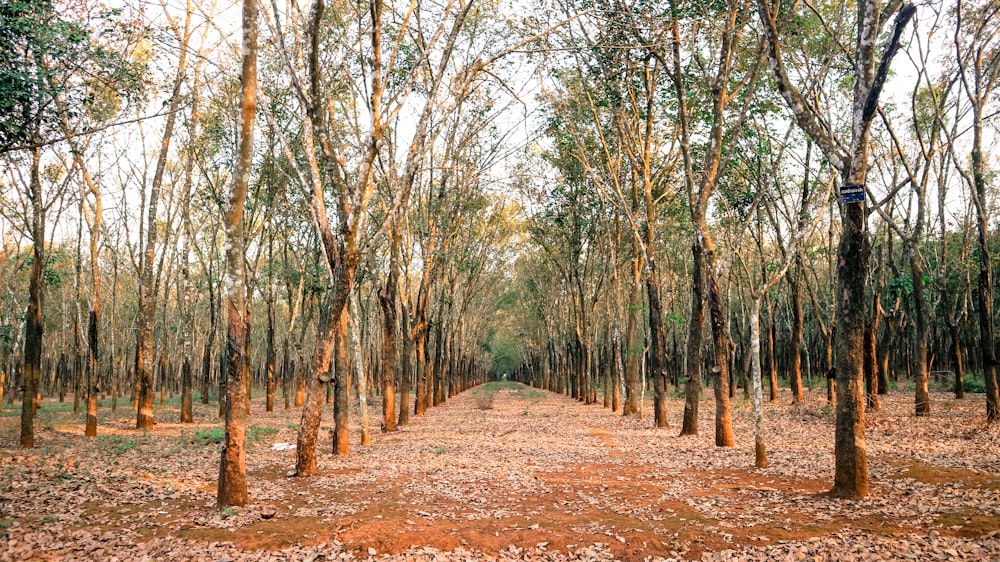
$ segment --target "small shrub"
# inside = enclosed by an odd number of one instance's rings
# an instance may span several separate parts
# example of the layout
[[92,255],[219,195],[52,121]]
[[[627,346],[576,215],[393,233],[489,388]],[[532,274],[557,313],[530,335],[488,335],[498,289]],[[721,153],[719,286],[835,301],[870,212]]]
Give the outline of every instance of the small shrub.
[[195,439],[201,441],[202,445],[219,444],[223,441],[225,434],[224,430],[221,428],[213,428],[209,430],[197,430],[195,433]]
[[986,393],[985,380],[978,375],[974,375],[972,376],[967,376],[963,378],[963,386],[966,393]]
[[4,519],[0,521],[0,538],[7,539],[7,532],[9,528],[13,525],[11,520]]
[[237,513],[236,509],[232,507],[227,506],[220,510],[219,514],[222,519],[227,519],[236,515]]
[[445,453],[449,450],[446,447],[442,446],[432,446],[432,451],[436,454],[440,455]]

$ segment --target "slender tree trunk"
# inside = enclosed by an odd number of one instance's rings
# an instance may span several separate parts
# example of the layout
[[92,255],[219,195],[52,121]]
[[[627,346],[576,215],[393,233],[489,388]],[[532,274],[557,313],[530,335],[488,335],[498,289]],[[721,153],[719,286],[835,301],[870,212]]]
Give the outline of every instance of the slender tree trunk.
[[754,426],[755,444],[755,468],[766,468],[768,463],[763,432],[762,389],[762,372],[760,362],[760,325],[761,295],[752,299],[750,318],[751,336],[751,348],[750,353],[752,370],[753,392],[753,403],[755,422]]
[[32,240],[33,244],[32,265],[29,280],[29,298],[26,319],[26,331],[24,340],[23,389],[20,434],[20,448],[34,448],[34,419],[36,411],[35,398],[41,377],[43,332],[44,279],[43,274],[45,260],[44,243],[44,230],[45,220],[42,199],[42,188],[39,173],[41,154],[41,149],[37,148],[32,151],[32,160],[29,184],[29,197],[32,207]]
[[914,374],[915,392],[915,414],[920,417],[930,416],[928,349],[928,313],[925,299],[923,261],[914,245],[918,242],[914,240],[906,245],[910,256],[910,261],[913,290],[915,331],[913,346],[913,351],[916,370]]
[[698,410],[701,391],[701,360],[702,334],[705,312],[705,300],[704,296],[705,288],[703,273],[704,264],[702,246],[696,242],[692,245],[693,262],[692,267],[692,310],[689,327],[685,373],[685,401],[683,423],[680,435],[698,435]]
[[275,374],[276,360],[276,353],[274,339],[275,335],[274,330],[274,321],[273,302],[269,297],[267,309],[266,350],[266,362],[265,366],[266,386],[266,411],[271,412],[274,408],[274,401],[276,386]]
[[361,421],[361,446],[369,446],[371,441],[367,401],[368,390],[365,371],[362,364],[362,359],[360,341],[360,325],[357,319],[357,304],[355,303],[351,310],[351,351],[353,358],[354,371],[357,379],[357,383]]
[[[402,340],[403,345],[400,351],[400,369],[399,412],[398,425],[404,425],[408,424],[409,418],[409,406],[411,379],[412,375],[411,370],[411,352],[410,337],[403,337]],[[400,332],[403,334],[409,334],[409,314],[405,302],[401,303],[400,320]]]
[[225,211],[227,274],[226,292],[227,310],[227,386],[225,416],[225,435],[221,454],[218,490],[218,503],[220,507],[246,505],[249,500],[246,478],[246,427],[249,403],[247,388],[250,376],[247,359],[247,310],[245,276],[245,254],[243,224],[244,208],[253,160],[253,131],[257,108],[257,25],[258,17],[256,0],[244,0],[242,16],[243,40],[241,78],[241,97],[238,144],[238,158],[231,191]]
[[974,199],[977,213],[978,273],[977,300],[979,315],[980,353],[985,382],[986,396],[986,417],[989,424],[1000,420],[1000,391],[997,380],[998,363],[996,352],[993,312],[992,260],[989,248],[989,238],[988,191],[982,147],[982,126],[980,117],[977,126],[973,127],[974,133],[972,156]]
[[725,311],[716,276],[713,272],[714,264],[714,251],[707,254],[706,267],[710,270],[709,277],[709,305],[713,336],[715,363],[713,370],[716,378],[714,388],[716,406],[715,419],[715,445],[721,447],[734,447],[734,437],[731,418],[731,407],[729,397],[730,376],[729,365],[729,342]]
[[790,384],[793,402],[800,404],[803,400],[802,373],[801,360],[803,336],[803,312],[801,288],[798,280],[802,269],[801,258],[797,256],[793,267],[794,271],[789,277],[788,282],[792,300],[792,332],[790,344],[791,361]]
[[954,393],[956,399],[965,399],[964,380],[964,367],[961,346],[961,339],[957,324],[949,321],[948,325],[951,347],[951,351],[954,373]]
[[338,455],[347,455],[349,451],[349,381],[351,372],[349,354],[348,327],[348,306],[341,306],[340,316],[333,325],[334,353],[334,368],[335,372],[334,381],[334,428],[332,446],[332,453]]
[[775,324],[773,310],[773,304],[771,299],[767,298],[768,320],[768,352],[769,388],[769,402],[776,402],[778,398],[779,383],[774,345],[775,337]]
[[155,422],[153,412],[154,376],[154,358],[153,343],[156,306],[156,297],[154,267],[156,246],[158,242],[157,210],[164,172],[169,154],[169,148],[181,98],[180,91],[185,75],[191,26],[191,13],[189,9],[186,14],[177,70],[169,103],[167,116],[153,178],[151,184],[147,213],[146,239],[139,282],[137,346],[138,407],[136,429],[151,430]]
[[[398,320],[396,298],[398,291],[398,239],[395,223],[389,226],[392,230],[389,234],[391,244],[389,273],[385,283],[378,295],[383,320],[382,361],[383,386],[382,390],[383,412],[382,431],[387,432],[397,431],[397,424],[395,398],[395,383],[397,376],[399,360],[396,337]],[[403,386],[401,382],[401,391]]]

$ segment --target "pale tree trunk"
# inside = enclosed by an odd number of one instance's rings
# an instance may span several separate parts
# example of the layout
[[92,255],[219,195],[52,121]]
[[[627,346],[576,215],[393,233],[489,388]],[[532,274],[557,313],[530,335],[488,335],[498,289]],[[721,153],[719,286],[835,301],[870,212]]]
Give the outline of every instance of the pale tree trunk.
[[158,238],[157,211],[164,172],[169,155],[169,149],[181,99],[181,89],[186,69],[189,42],[191,35],[191,19],[192,9],[188,4],[182,31],[177,29],[180,51],[178,65],[168,106],[167,117],[162,136],[148,202],[146,238],[139,278],[137,346],[137,357],[138,401],[136,429],[151,430],[155,422],[153,410],[154,379],[154,361],[153,344],[156,304],[154,265],[155,255]]
[[246,426],[248,414],[247,382],[249,377],[245,358],[247,354],[246,313],[245,257],[243,222],[244,209],[253,160],[253,131],[257,109],[257,5],[255,0],[244,0],[242,15],[243,41],[241,75],[241,97],[237,151],[238,155],[232,187],[225,211],[226,253],[228,270],[226,275],[227,329],[227,374],[225,420],[225,434],[221,456],[218,489],[218,503],[220,507],[246,505],[249,501],[246,478]]
[[750,318],[751,337],[750,354],[751,358],[753,389],[753,404],[755,420],[754,426],[755,446],[755,468],[764,468],[768,466],[763,430],[762,391],[762,372],[760,362],[760,324],[761,296],[754,295],[752,299]]
[[[193,381],[192,368],[194,321],[194,314],[190,284],[189,247],[193,240],[194,233],[190,215],[190,201],[192,197],[193,171],[195,160],[195,151],[190,149],[185,166],[183,191],[184,195],[182,214],[184,237],[180,256],[181,262],[181,276],[178,296],[180,304],[183,325],[181,331],[181,346],[183,354],[181,370],[181,400],[180,423],[193,423]],[[199,109],[199,91],[200,63],[195,68],[192,86],[191,112],[188,125],[189,135],[192,139],[196,137],[200,118]]]
[[357,320],[358,312],[356,298],[350,311],[351,349],[352,361],[357,382],[361,422],[361,446],[367,446],[371,443],[367,398],[367,384],[365,371],[363,367],[359,332],[360,326]]

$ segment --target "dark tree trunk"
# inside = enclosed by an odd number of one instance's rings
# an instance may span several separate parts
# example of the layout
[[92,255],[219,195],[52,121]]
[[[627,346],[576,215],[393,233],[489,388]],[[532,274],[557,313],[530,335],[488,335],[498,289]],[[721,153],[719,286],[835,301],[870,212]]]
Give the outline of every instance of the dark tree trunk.
[[689,327],[685,373],[685,401],[683,423],[681,435],[698,435],[698,410],[701,391],[701,364],[702,330],[705,313],[705,305],[704,260],[701,246],[696,241],[692,246],[693,261],[692,266],[692,310]]
[[36,148],[32,154],[32,160],[29,193],[33,208],[32,225],[33,252],[32,257],[32,266],[29,279],[29,298],[26,319],[26,330],[24,342],[24,362],[22,370],[23,386],[20,434],[20,447],[25,448],[34,448],[34,437],[35,397],[38,392],[38,385],[41,377],[43,335],[43,273],[45,260],[44,243],[44,213],[42,203],[42,188],[39,173],[41,148]]

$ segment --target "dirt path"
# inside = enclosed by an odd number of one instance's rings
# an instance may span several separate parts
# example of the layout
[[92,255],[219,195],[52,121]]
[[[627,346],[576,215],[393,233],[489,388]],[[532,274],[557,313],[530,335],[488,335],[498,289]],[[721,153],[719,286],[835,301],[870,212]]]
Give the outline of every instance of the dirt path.
[[[894,559],[1000,559],[1000,440],[996,430],[975,423],[982,400],[955,401],[935,395],[935,416],[918,420],[909,416],[910,397],[892,396],[869,425],[869,447],[873,480],[872,499],[856,503],[823,496],[832,481],[832,418],[820,391],[809,393],[805,405],[768,404],[768,443],[772,469],[754,470],[749,404],[738,400],[735,407],[736,449],[715,449],[709,436],[676,437],[676,429],[652,430],[647,421],[628,419],[591,405],[514,384],[492,384],[474,389],[421,416],[397,433],[376,436],[371,447],[354,446],[349,457],[321,456],[318,478],[287,478],[295,452],[274,450],[276,443],[294,442],[297,411],[258,412],[255,405],[248,462],[252,506],[219,514],[214,508],[217,446],[212,443],[215,405],[199,407],[195,427],[162,422],[148,435],[133,431],[131,417],[104,418],[100,439],[86,443],[74,417],[47,403],[40,433],[41,448],[27,453],[16,449],[16,411],[0,413],[0,523],[6,536],[1,560],[41,558],[104,559],[345,559],[355,557],[415,559],[641,559],[652,558],[705,559],[798,557]],[[711,434],[711,400],[702,405],[702,432]],[[174,416],[169,404],[159,411],[158,420]]]

